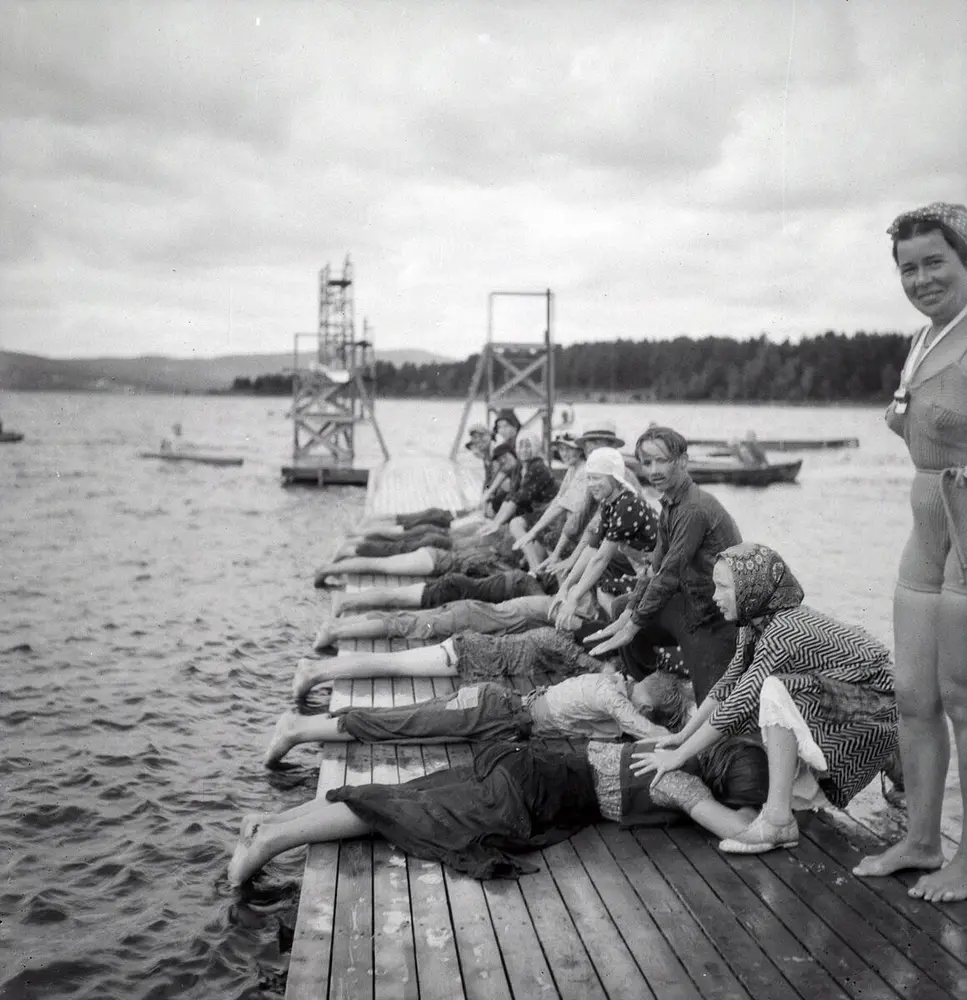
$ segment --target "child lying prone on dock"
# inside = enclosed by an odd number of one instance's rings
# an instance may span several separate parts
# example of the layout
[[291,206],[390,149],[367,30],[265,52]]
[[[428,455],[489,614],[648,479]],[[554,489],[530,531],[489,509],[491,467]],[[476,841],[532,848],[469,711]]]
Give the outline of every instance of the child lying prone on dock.
[[666,673],[656,673],[635,684],[607,666],[599,672],[584,674],[523,694],[493,680],[467,686],[443,696],[403,706],[346,709],[333,715],[304,715],[288,711],[277,723],[265,759],[266,767],[275,767],[295,745],[312,742],[388,742],[392,743],[519,740],[543,737],[614,739],[624,734],[639,739],[661,737],[684,726],[688,700],[683,681]]

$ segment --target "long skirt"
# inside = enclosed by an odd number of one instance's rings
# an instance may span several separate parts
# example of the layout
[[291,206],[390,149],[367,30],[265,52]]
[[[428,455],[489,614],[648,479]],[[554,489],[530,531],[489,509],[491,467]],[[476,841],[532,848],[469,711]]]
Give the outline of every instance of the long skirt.
[[538,870],[535,865],[514,856],[562,841],[600,818],[591,770],[585,755],[572,752],[563,753],[525,744],[501,743],[485,746],[471,766],[444,770],[398,785],[375,784],[341,787],[327,792],[327,800],[344,802],[355,814],[404,852],[429,860],[437,860],[477,878],[514,877]]

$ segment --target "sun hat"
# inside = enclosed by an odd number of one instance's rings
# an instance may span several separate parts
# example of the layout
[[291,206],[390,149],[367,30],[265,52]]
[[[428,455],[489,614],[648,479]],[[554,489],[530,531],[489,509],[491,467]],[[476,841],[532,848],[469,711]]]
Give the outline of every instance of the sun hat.
[[490,435],[490,432],[484,423],[475,423],[469,427],[468,431],[469,437],[482,436],[486,437]]
[[586,473],[594,475],[609,475],[618,480],[624,481],[625,471],[625,463],[622,455],[617,449],[609,447],[597,448],[588,458],[585,467]]
[[578,444],[582,444],[589,440],[606,440],[610,446],[617,448],[622,446],[626,443],[617,436],[615,422],[608,419],[602,419],[587,425],[581,435],[576,439]]
[[553,447],[562,446],[573,448],[579,448],[580,446],[576,437],[568,431],[557,432],[552,438],[551,443]]

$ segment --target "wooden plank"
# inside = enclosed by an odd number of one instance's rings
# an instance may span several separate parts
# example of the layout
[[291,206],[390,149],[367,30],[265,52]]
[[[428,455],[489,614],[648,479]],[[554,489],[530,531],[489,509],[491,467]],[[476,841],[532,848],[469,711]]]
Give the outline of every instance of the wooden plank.
[[855,953],[845,947],[797,896],[757,858],[729,856],[712,850],[706,836],[694,828],[683,827],[672,832],[673,838],[685,856],[754,938],[763,943],[772,960],[801,995],[833,998],[891,996],[891,991],[883,980],[871,972]]
[[[416,961],[419,972],[419,991],[421,1000],[451,1000],[466,995],[461,987],[461,971],[443,868],[439,862],[410,858],[407,861]],[[401,781],[424,775],[425,769],[421,749],[417,746],[399,746],[397,750]],[[399,693],[405,698],[408,694],[405,690]],[[412,683],[408,695],[412,698]]]
[[747,997],[748,993],[736,976],[723,956],[704,932],[701,925],[673,888],[645,849],[645,845],[659,841],[664,835],[658,830],[641,830],[634,834],[613,824],[602,823],[596,828],[603,841],[670,946],[703,998]]
[[521,879],[521,887],[561,996],[578,1000],[600,997],[612,1000],[635,1000],[656,997],[648,985],[569,843],[564,842],[543,850],[544,868],[538,874]]
[[[410,905],[410,892],[407,856],[381,837],[373,843],[374,977],[374,995],[377,1000],[408,1000],[419,997]],[[376,744],[372,746],[373,782],[398,785],[399,779],[395,747],[388,744]],[[379,678],[372,681],[372,707],[390,707],[393,703],[393,678]]]
[[[308,849],[297,918],[287,976],[286,1000],[311,996],[325,996],[330,970],[340,848],[338,843],[311,845]],[[317,796],[323,796],[326,790],[344,784],[346,772],[346,746],[342,744],[325,744],[321,754]]]
[[[796,852],[796,860],[822,882],[830,894],[838,897],[864,920],[895,945],[904,955],[937,984],[952,995],[967,995],[967,944],[963,928],[947,924],[946,929],[954,932],[943,936],[949,948],[959,938],[959,959],[926,933],[912,920],[891,907],[862,880],[853,876],[850,871],[823,851],[809,837],[803,837]],[[921,912],[928,907],[921,906]]]
[[[907,887],[899,877],[859,879],[867,889],[941,945],[960,961],[967,961],[967,929],[954,917],[967,907],[965,903],[940,906],[907,896]],[[805,835],[830,857],[849,870],[871,849],[882,848],[883,844],[839,814],[824,813],[804,829]]]
[[[328,985],[330,997],[370,998],[374,996],[372,841],[366,838],[341,842],[340,846],[336,906],[334,916],[331,972]],[[347,750],[347,784],[364,784],[371,780],[371,750],[367,745],[350,743]]]
[[[684,967],[615,858],[603,840],[601,830],[605,824],[599,824],[571,838],[570,844],[612,920],[616,932],[624,942],[642,973],[650,991],[662,1000],[699,1000],[701,994],[688,977]],[[594,940],[588,945],[593,961],[602,951]],[[577,898],[577,908],[581,909],[581,900]],[[555,878],[561,879],[555,869]]]
[[[451,925],[460,965],[464,996],[469,1000],[511,1000],[513,994],[505,970],[487,898],[480,881],[444,868],[444,882],[449,903]],[[424,746],[422,754],[427,773],[449,766],[460,766],[471,761],[471,753],[467,745],[453,745]],[[441,695],[453,690],[450,679],[436,679],[432,682],[437,694]]]
[[698,922],[707,937],[727,959],[735,975],[743,984],[748,995],[759,1000],[791,1000],[800,996],[776,967],[757,941],[732,916],[725,903],[695,871],[674,842],[663,830],[634,830],[634,835]]
[[782,878],[798,897],[808,902],[810,909],[833,931],[837,934],[900,996],[914,1000],[944,1000],[950,995],[925,978],[922,971],[914,965],[880,933],[857,914],[844,905],[836,896],[826,891],[821,882],[788,852],[776,851],[762,856],[763,863]]

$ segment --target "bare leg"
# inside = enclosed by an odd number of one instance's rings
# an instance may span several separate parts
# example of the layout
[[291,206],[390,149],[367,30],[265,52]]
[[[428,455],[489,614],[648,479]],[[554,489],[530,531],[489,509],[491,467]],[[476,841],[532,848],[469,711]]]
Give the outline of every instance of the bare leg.
[[345,804],[316,800],[305,813],[286,820],[270,822],[260,820],[243,822],[239,840],[229,865],[228,874],[231,885],[242,885],[275,856],[299,846],[362,836],[370,832],[370,826],[355,815]]
[[762,809],[763,816],[775,826],[781,826],[795,820],[791,807],[793,785],[798,768],[798,745],[795,735],[791,730],[778,726],[766,726],[763,732],[768,761],[769,785],[767,799]]
[[432,576],[434,571],[434,563],[432,553],[426,548],[420,548],[413,552],[381,557],[361,557],[357,556],[325,564],[316,572],[315,583],[317,587],[326,586],[325,578],[330,575],[358,573],[369,573],[391,575]]
[[713,799],[700,800],[688,813],[692,820],[721,839],[726,839],[737,836],[748,827],[755,817],[755,810],[750,807],[733,809]]
[[937,669],[937,630],[941,596],[912,590],[898,584],[895,594],[894,619],[896,655],[895,685],[899,716],[899,738],[906,790],[908,822],[906,836],[882,854],[865,857],[852,871],[860,877],[885,876],[904,869],[937,869],[943,864],[940,834],[940,825],[946,770],[950,752],[948,732],[942,706]]
[[381,614],[362,614],[339,620],[333,620],[319,628],[313,642],[313,649],[317,652],[327,649],[343,639],[365,639],[386,638],[390,636],[389,621]]
[[405,609],[420,608],[426,584],[419,583],[406,586],[390,588],[371,588],[334,597],[332,605],[333,613],[338,616],[344,613],[383,608],[388,609]]
[[710,790],[698,776],[677,770],[665,773],[657,783],[653,782],[651,788],[652,801],[656,806],[678,808],[695,822],[721,838],[734,837],[746,829],[755,817],[755,810],[751,808],[732,809],[714,799]]
[[[938,645],[938,671],[944,707],[951,721],[955,737],[962,803],[967,803],[967,595],[945,590],[941,594],[937,637]],[[967,846],[961,831],[961,840],[954,855],[941,870],[922,876],[909,892],[911,896],[937,902],[951,902],[967,899]]]
[[285,712],[277,722],[264,758],[265,767],[270,768],[279,763],[293,747],[306,742],[349,742],[354,739],[351,735],[339,729],[337,720],[329,715],[304,716],[294,712]]
[[768,761],[769,785],[767,799],[758,815],[745,829],[720,841],[719,848],[726,853],[753,854],[764,853],[774,849],[792,847],[798,843],[799,830],[791,809],[793,783],[798,769],[798,746],[795,733],[790,729],[776,725],[767,725],[762,728]]
[[351,679],[394,676],[427,677],[454,677],[458,675],[456,664],[457,660],[451,638],[441,644],[425,646],[393,652],[345,653],[337,657],[324,660],[304,659],[299,662],[293,686],[293,692],[297,700],[303,698],[316,684],[337,679]]

